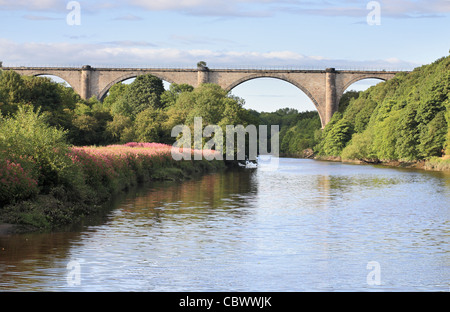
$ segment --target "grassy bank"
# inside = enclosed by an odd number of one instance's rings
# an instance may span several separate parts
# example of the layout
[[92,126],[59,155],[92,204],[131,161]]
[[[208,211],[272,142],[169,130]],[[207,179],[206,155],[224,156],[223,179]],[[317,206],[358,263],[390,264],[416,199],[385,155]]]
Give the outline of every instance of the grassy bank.
[[450,156],[446,155],[448,156],[442,157],[435,157],[425,162],[424,167],[424,169],[430,170],[445,171],[450,171]]
[[314,156],[314,159],[318,160],[327,161],[344,162],[358,164],[371,164],[382,165],[388,167],[405,168],[426,170],[435,171],[446,171],[450,172],[450,157],[446,156],[442,157],[435,157],[428,160],[405,161],[397,160],[392,160],[386,161],[376,160],[366,159],[368,160],[354,159],[343,159],[338,156]]
[[[112,145],[100,147],[73,147],[67,143],[65,131],[49,125],[46,121],[46,117],[28,106],[22,106],[14,116],[0,117],[0,224],[12,224],[21,231],[48,231],[77,222],[85,216],[95,212],[114,195],[138,184],[158,180],[184,180],[199,174],[219,169],[225,166],[223,161],[209,161],[204,158],[213,151],[204,151],[201,160],[184,160],[176,161],[171,154],[171,145],[155,143],[129,143],[122,145]],[[189,153],[199,153],[190,149]]]
[[48,193],[40,193],[25,200],[19,200],[4,206],[0,213],[0,223],[14,224],[15,228],[7,227],[10,232],[13,228],[16,232],[45,231],[54,230],[80,221],[85,217],[102,209],[104,204],[114,195],[139,184],[155,181],[168,180],[182,181],[204,173],[220,170],[225,166],[223,161],[193,160],[183,160],[177,161],[172,158],[170,145],[154,143],[130,143],[123,145],[114,145],[102,147],[72,147],[69,151],[68,156],[72,161],[74,167],[71,184],[54,185]]

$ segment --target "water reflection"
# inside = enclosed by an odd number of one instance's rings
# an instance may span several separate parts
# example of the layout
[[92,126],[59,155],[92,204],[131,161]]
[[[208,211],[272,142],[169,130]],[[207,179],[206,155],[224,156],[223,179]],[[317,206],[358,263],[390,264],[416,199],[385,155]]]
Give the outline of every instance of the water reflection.
[[[59,233],[0,237],[0,289],[28,290],[125,291],[254,291],[353,290],[449,290],[449,221],[450,177],[444,174],[293,159],[282,159],[277,171],[244,170],[208,175],[196,180],[179,183],[161,183],[135,190],[115,201],[107,214],[75,231]],[[369,261],[378,261],[382,271],[382,284],[377,288],[367,285],[366,278],[368,272],[366,266]],[[76,260],[81,266],[81,284],[74,287],[67,284],[67,262]]]

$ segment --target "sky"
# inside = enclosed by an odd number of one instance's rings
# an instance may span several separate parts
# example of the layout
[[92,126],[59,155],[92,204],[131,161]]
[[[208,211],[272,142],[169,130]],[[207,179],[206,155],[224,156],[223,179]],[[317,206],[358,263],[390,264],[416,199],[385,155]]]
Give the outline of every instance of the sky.
[[[39,0],[0,0],[0,59],[4,66],[75,66],[90,65],[94,67],[158,67],[195,68],[198,61],[205,61],[210,68],[324,69],[328,67],[339,69],[366,69],[409,70],[448,55],[450,47],[450,0],[386,0],[382,1],[344,0],[311,1],[295,0],[94,0],[86,1]],[[247,108],[269,111],[284,107],[308,110],[315,109],[310,101],[300,90],[286,82],[274,79],[253,79],[234,88],[232,93],[245,99]],[[362,90],[379,81],[365,80],[349,87],[356,90]]]

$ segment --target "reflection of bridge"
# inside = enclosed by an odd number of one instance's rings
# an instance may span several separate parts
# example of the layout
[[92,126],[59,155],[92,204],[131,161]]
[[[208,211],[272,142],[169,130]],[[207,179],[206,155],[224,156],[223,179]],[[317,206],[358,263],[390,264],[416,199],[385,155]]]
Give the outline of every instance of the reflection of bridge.
[[95,68],[87,65],[80,68],[36,67],[3,67],[4,70],[13,70],[20,74],[33,76],[44,75],[53,75],[64,79],[82,98],[87,99],[94,96],[101,100],[105,97],[109,89],[116,83],[144,74],[151,74],[167,82],[180,84],[185,83],[195,87],[202,83],[216,83],[226,90],[230,90],[245,81],[257,78],[268,77],[280,79],[291,83],[303,91],[312,101],[318,110],[323,127],[329,122],[333,114],[337,111],[339,101],[345,90],[353,83],[363,79],[372,78],[387,80],[395,77],[396,71],[366,71],[336,70],[332,68],[324,70],[264,70],[210,69],[206,67],[200,67],[196,69],[159,69],[145,68],[141,69],[135,68]]

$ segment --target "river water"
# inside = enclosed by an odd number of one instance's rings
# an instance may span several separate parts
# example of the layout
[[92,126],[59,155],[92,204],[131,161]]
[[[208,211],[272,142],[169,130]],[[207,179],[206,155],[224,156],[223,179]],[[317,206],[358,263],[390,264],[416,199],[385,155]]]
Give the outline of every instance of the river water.
[[134,190],[114,200],[107,212],[73,230],[55,233],[0,236],[0,290],[5,291],[294,291],[450,291],[450,174],[309,160],[282,158],[276,170],[244,169],[208,175],[182,183],[159,183]]

